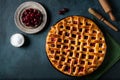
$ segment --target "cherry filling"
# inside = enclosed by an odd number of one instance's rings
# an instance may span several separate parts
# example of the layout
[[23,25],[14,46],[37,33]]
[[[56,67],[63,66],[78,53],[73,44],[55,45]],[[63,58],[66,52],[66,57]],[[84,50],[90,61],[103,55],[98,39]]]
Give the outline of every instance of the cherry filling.
[[91,49],[88,51],[93,52],[94,52],[94,49]]
[[56,51],[56,53],[60,54],[60,51]]
[[80,42],[78,42],[78,45],[80,45]]
[[92,39],[96,39],[96,37],[92,37]]
[[58,68],[62,68],[62,67],[61,63],[58,67]]
[[71,46],[71,50],[74,50],[74,48],[75,47]]
[[71,41],[71,44],[75,44],[75,41]]
[[83,51],[87,51],[87,49],[85,48],[83,48]]
[[53,63],[56,64],[57,64],[57,61],[53,60]]
[[81,39],[81,35],[79,35],[78,38]]
[[76,53],[76,57],[78,58],[79,57],[79,53]]
[[81,23],[80,21],[80,25],[83,25],[82,21]]
[[59,56],[56,56],[55,59],[58,60],[59,60]]
[[79,67],[79,72],[82,72],[84,69],[84,67]]
[[70,71],[70,67],[68,66],[66,66],[64,70],[64,71],[68,71],[69,72]]
[[74,73],[76,68],[74,67],[73,67],[73,71]]
[[101,49],[100,51],[97,52],[102,53]]
[[65,54],[67,53],[63,52],[64,55],[67,55]]
[[74,55],[73,54],[73,52],[70,52],[70,56]]
[[65,61],[65,58],[63,57],[62,56],[61,61]]
[[71,59],[67,59],[69,60],[66,62],[70,63],[71,61]]
[[64,49],[68,49],[68,46],[63,46]]
[[102,40],[102,38],[99,39]]
[[82,58],[85,58],[87,56],[84,54],[82,54]]
[[93,33],[97,33],[94,29],[93,32]]
[[93,63],[89,62],[88,61],[88,65],[91,65]]
[[68,26],[65,27],[67,28],[65,29],[70,30],[70,27]]
[[51,47],[55,47],[55,45],[53,44],[51,44]]
[[83,46],[87,45],[87,43],[83,43]]
[[80,50],[79,46],[78,48],[77,46],[77,50]]
[[55,38],[51,38],[51,41],[56,41],[56,39]]
[[77,21],[73,21],[73,24],[77,24]]
[[101,44],[100,42],[99,47],[102,47],[102,43]]
[[60,28],[63,28],[63,26],[60,26]]
[[64,43],[68,43],[68,40],[64,40]]
[[97,58],[100,59],[100,57]]
[[62,41],[59,37],[58,40],[58,42],[61,42]]
[[78,62],[78,60],[76,60],[75,59],[74,64],[77,64]]
[[52,55],[54,52],[54,50],[51,50]]
[[59,34],[62,35],[62,31],[59,31]]
[[71,35],[73,36],[71,37],[76,38],[76,35],[74,34]]
[[57,45],[57,48],[61,48],[61,45]]
[[79,31],[82,32],[82,28],[80,28]]
[[93,59],[95,57],[90,55],[89,54],[89,59]]
[[95,43],[90,43],[90,46],[95,46]]
[[85,29],[85,32],[88,33],[89,31],[89,29]]
[[67,32],[66,31],[65,36],[69,36],[69,33]]
[[74,27],[73,26],[73,31],[77,31],[78,30]]
[[88,36],[84,36],[84,39],[88,39]]
[[86,61],[81,61],[81,64],[84,64],[85,62]]
[[39,26],[42,22],[42,18],[43,16],[39,10],[31,8],[27,9],[22,13],[22,20],[23,24],[24,24],[29,27],[30,26],[31,27],[35,27]]

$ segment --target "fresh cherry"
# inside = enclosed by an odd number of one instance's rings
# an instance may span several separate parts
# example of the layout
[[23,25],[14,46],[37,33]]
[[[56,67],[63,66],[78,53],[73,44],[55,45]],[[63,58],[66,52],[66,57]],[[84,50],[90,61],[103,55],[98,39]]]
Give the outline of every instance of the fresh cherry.
[[23,12],[22,17],[22,21],[26,26],[31,27],[36,27],[40,25],[42,21],[42,15],[40,11],[36,9],[30,8],[28,9],[27,9]]
[[69,9],[68,8],[64,8],[60,10],[59,10],[58,14],[62,15],[69,11]]

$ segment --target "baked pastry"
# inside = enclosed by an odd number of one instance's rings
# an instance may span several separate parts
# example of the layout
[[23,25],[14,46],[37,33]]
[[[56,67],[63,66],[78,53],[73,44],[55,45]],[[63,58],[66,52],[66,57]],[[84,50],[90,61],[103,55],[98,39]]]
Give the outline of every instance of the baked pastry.
[[104,36],[103,35],[103,34],[96,24],[91,20],[87,18],[80,16],[70,16],[63,19],[58,22],[53,26],[51,28],[49,32],[48,33],[46,40],[46,50],[48,58],[54,67],[58,70],[65,74],[73,76],[83,76],[91,73],[97,69],[100,66],[104,59],[106,52],[106,48],[107,48]]

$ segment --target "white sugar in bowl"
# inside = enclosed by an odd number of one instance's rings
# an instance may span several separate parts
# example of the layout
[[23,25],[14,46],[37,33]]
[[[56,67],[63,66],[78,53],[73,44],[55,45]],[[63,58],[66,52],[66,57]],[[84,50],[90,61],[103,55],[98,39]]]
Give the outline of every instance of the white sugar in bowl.
[[24,44],[25,40],[25,39],[23,35],[19,33],[16,33],[12,35],[10,39],[10,43],[15,47],[20,47]]

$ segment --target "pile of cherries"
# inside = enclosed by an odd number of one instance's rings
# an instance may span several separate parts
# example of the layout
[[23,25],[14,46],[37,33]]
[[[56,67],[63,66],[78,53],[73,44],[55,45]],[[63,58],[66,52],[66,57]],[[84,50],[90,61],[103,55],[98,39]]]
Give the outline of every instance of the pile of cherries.
[[25,26],[29,27],[33,27],[33,28],[37,27],[41,24],[43,15],[41,13],[39,10],[31,8],[27,9],[25,9],[22,14],[22,22],[23,22]]

